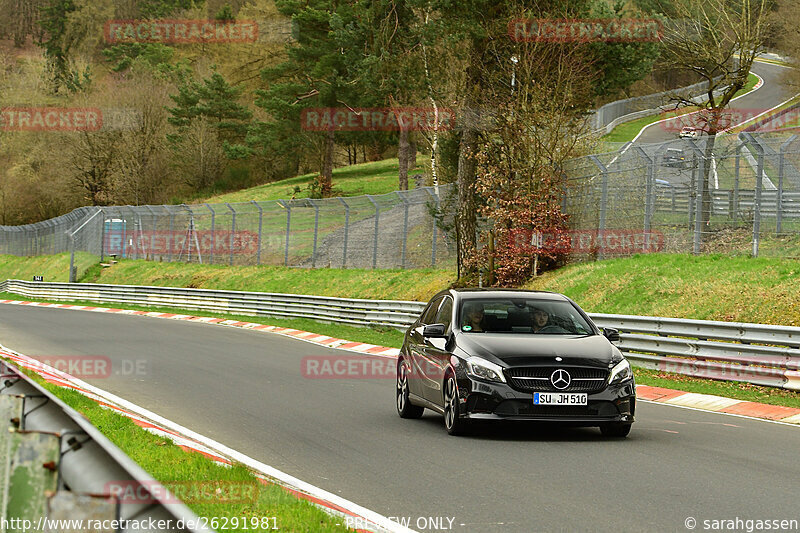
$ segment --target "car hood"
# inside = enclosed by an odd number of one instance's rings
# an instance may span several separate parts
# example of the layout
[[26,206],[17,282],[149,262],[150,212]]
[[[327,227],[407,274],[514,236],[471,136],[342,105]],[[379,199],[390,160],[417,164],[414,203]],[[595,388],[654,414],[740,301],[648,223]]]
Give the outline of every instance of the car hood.
[[[617,350],[603,335],[576,336],[488,333],[479,333],[467,334],[461,333],[456,340],[456,345],[467,354],[482,357],[505,366],[515,366],[551,364],[578,365],[607,368]],[[562,361],[556,363],[555,357],[561,357]]]

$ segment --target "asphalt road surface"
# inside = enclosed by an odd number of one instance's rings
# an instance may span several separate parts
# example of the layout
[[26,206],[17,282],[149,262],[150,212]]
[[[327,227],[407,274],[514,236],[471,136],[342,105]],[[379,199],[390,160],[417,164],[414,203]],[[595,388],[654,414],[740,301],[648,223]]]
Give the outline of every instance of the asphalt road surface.
[[[780,84],[780,78],[787,69],[778,65],[759,62],[754,62],[751,71],[764,79],[764,85],[757,90],[731,102],[729,108],[743,110],[748,112],[746,116],[752,116],[775,106],[785,101],[795,94],[791,89],[784,87]],[[678,139],[678,131],[667,131],[663,123],[655,123],[645,129],[635,142],[642,144],[663,142]],[[751,112],[758,109],[756,113]]]
[[[385,515],[410,518],[414,530],[420,517],[454,517],[453,530],[462,532],[539,531],[686,531],[685,520],[692,516],[703,531],[703,519],[800,519],[797,497],[800,492],[799,427],[640,402],[634,429],[627,440],[604,440],[597,429],[572,429],[535,425],[491,425],[466,438],[448,437],[439,416],[430,413],[420,420],[401,420],[395,413],[393,379],[345,380],[303,378],[300,359],[311,355],[354,357],[350,354],[275,335],[193,323],[130,316],[7,305],[0,305],[0,343],[33,357],[103,355],[114,361],[112,376],[87,381],[261,461]],[[133,366],[139,360],[140,372],[126,376],[113,373]]]

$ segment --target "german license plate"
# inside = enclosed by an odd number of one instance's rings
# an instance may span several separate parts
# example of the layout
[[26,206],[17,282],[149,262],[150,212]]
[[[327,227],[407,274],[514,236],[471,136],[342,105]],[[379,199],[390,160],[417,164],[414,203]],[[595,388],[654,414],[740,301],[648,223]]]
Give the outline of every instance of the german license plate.
[[587,393],[544,393],[536,392],[533,396],[533,401],[534,405],[571,405],[586,406],[588,402]]

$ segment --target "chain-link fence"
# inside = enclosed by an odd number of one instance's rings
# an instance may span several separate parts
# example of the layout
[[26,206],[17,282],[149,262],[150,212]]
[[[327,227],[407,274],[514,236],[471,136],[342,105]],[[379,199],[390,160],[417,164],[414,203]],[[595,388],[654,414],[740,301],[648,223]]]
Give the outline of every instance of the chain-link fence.
[[[455,243],[434,224],[442,188],[420,187],[415,189],[386,194],[323,199],[301,199],[243,203],[124,206],[81,208],[61,217],[30,225],[0,227],[0,253],[31,256],[69,252],[77,253],[79,268],[72,272],[71,279],[76,279],[88,265],[109,256],[157,261],[236,265],[278,265],[308,267],[362,268],[416,268],[454,265]],[[87,256],[95,261],[84,261]]]
[[[235,265],[274,265],[346,268],[398,268],[453,267],[457,250],[452,232],[441,229],[452,227],[452,206],[447,203],[456,191],[451,185],[437,188],[425,187],[386,194],[343,198],[282,200],[265,202],[148,206],[84,207],[58,218],[24,226],[0,226],[0,253],[29,256],[74,252],[71,280],[78,278],[84,269],[108,255],[156,261]],[[567,166],[563,210],[569,215],[573,255],[577,260],[654,252],[715,252],[800,257],[800,136],[787,133],[717,135],[712,148],[708,137],[647,145],[626,145],[617,151],[574,159]]]
[[616,152],[590,156],[571,161],[567,169],[567,193],[564,197],[564,209],[570,216],[574,252],[603,257],[641,252],[740,253],[794,257],[800,255],[800,136],[784,133],[717,135],[712,144],[709,137],[648,145],[629,145]]

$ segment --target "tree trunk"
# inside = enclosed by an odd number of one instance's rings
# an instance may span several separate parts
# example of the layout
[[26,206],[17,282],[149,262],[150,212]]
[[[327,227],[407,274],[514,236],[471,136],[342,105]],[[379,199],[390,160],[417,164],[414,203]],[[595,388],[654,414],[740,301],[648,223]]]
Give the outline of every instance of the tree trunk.
[[479,137],[475,120],[471,120],[470,113],[477,109],[478,98],[477,93],[480,89],[479,63],[478,44],[473,44],[473,51],[467,71],[467,93],[462,108],[462,113],[466,113],[466,120],[463,128],[460,142],[457,175],[458,196],[457,217],[458,233],[460,242],[458,258],[459,270],[462,276],[476,273],[474,268],[466,269],[464,265],[467,259],[473,255],[476,247],[475,239],[477,224],[477,210],[474,187],[476,176],[476,162],[474,157]]
[[335,133],[333,129],[329,129],[326,134],[324,153],[323,165],[320,182],[321,189],[324,196],[329,193],[332,187],[332,181],[333,159],[335,144]]
[[702,207],[702,232],[708,231],[709,227],[712,208],[712,197],[711,192],[713,187],[711,182],[712,176],[711,170],[714,153],[714,149],[716,137],[716,128],[713,128],[707,137],[704,156],[703,168],[702,199],[701,203]]
[[413,139],[409,141],[409,147],[408,166],[411,171],[417,166],[416,160],[417,154],[417,143]]
[[409,133],[407,129],[401,128],[399,135],[398,148],[399,178],[399,190],[408,190],[409,151],[410,150],[409,141]]

